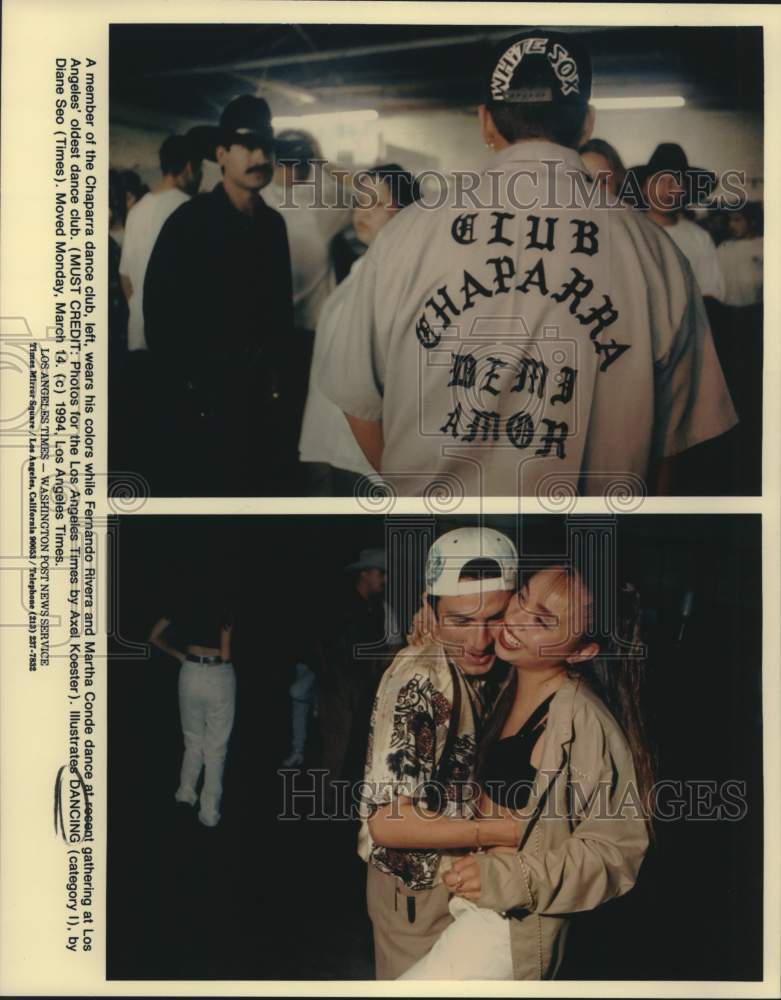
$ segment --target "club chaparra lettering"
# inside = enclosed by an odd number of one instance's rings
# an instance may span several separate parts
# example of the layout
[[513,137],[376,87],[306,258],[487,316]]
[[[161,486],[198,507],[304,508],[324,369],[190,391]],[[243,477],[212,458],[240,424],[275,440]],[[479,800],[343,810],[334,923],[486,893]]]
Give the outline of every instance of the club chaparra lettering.
[[[549,290],[543,253],[556,251],[557,227],[563,221],[557,217],[526,216],[530,227],[526,236],[525,250],[541,250],[541,255],[531,267],[517,275],[514,259],[501,253],[501,246],[514,246],[516,241],[506,235],[507,224],[516,218],[514,213],[494,211],[490,213],[493,220],[486,246],[496,245],[499,249],[484,262],[489,275],[482,274],[480,279],[464,268],[462,282],[457,294],[445,283],[424,303],[426,307],[416,323],[416,335],[421,345],[427,349],[438,347],[443,332],[452,324],[454,319],[469,311],[478,299],[495,299],[514,290],[526,294],[534,292],[568,306],[569,312],[588,332],[596,353],[601,357],[600,371],[605,372],[630,346],[611,339],[598,340],[601,334],[618,319],[619,314],[608,295],[602,294],[600,304],[592,304],[591,298],[595,283],[577,266],[570,266],[571,277],[553,291]],[[570,254],[591,257],[599,252],[599,228],[594,221],[575,219],[568,220],[572,230]],[[479,242],[474,227],[479,212],[458,215],[451,225],[451,235],[455,243],[466,246]]]
[[[446,329],[457,322],[462,323],[479,300],[494,300],[510,292],[548,296],[563,305],[587,334],[600,361],[598,371],[604,373],[631,347],[603,334],[620,316],[608,294],[594,296],[594,281],[586,274],[587,261],[600,252],[599,226],[593,220],[531,214],[516,222],[516,213],[494,210],[489,216],[476,212],[459,214],[452,222],[450,234],[454,243],[465,248],[481,243],[486,249],[485,271],[474,273],[462,268],[462,277],[438,288],[426,301],[416,325],[416,337],[426,351],[438,346]],[[526,450],[536,438],[535,423],[530,414],[521,410],[504,420],[498,412],[473,410],[470,417],[458,402],[439,431],[467,443],[498,443],[503,432],[512,446]],[[555,455],[562,460],[566,457],[565,442],[569,432],[568,423],[543,417],[539,422],[541,435],[537,456]],[[511,392],[528,391],[542,399],[548,375],[547,366],[528,357],[522,358]],[[568,276],[558,287],[551,287],[546,273],[545,256],[565,247],[573,259]],[[454,355],[449,386],[478,387],[475,383],[475,359],[469,354]],[[513,231],[523,230],[524,250],[540,252],[535,262],[527,269],[518,271],[514,260],[502,248],[517,245]],[[561,390],[548,403],[568,403],[573,398],[577,372],[565,366],[554,377]],[[491,366],[480,389],[498,395],[492,385],[500,368],[508,367],[505,360],[490,357]]]

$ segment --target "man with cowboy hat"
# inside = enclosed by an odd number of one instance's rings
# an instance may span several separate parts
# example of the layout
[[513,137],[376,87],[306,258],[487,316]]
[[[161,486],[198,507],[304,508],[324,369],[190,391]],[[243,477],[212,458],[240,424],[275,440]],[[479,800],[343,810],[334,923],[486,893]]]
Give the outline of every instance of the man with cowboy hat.
[[384,549],[364,547],[357,558],[343,569],[349,576],[348,585],[329,615],[322,645],[323,667],[319,682],[319,711],[324,767],[328,770],[330,783],[345,778],[359,778],[363,766],[371,707],[380,673],[388,663],[385,657],[386,615],[383,599],[386,579],[386,561]]
[[702,168],[690,167],[686,153],[679,144],[666,142],[657,145],[647,165],[631,168],[639,183],[647,206],[647,214],[650,219],[663,228],[688,260],[703,296],[723,300],[725,292],[724,280],[718,260],[715,244],[707,231],[683,215],[687,206],[700,204],[713,190],[716,180],[715,174]]
[[269,491],[288,457],[279,453],[277,426],[281,423],[267,379],[273,352],[289,337],[292,327],[292,299],[289,251],[283,218],[263,202],[260,192],[269,183],[273,168],[273,133],[268,103],[247,94],[230,102],[221,116],[213,152],[222,172],[222,184],[181,206],[166,220],[150,259],[144,289],[144,318],[147,341],[160,378],[161,478],[154,491],[171,495],[240,495]]

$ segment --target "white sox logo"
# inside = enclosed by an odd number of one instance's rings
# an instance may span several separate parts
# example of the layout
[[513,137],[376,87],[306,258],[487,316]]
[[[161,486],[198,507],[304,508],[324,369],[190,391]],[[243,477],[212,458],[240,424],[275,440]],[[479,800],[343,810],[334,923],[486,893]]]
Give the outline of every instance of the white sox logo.
[[549,38],[529,38],[516,43],[505,52],[497,64],[491,79],[491,95],[494,100],[505,100],[514,71],[526,54],[546,55],[561,86],[562,94],[566,96],[572,93],[580,93],[577,65],[566,49],[556,41],[548,52]]

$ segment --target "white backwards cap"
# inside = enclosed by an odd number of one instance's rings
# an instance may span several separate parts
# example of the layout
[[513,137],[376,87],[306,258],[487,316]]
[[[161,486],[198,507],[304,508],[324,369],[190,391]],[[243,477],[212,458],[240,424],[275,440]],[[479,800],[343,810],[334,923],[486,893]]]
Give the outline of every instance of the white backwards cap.
[[[428,554],[425,577],[427,594],[434,596],[458,596],[464,594],[515,590],[517,581],[518,555],[515,546],[507,536],[491,528],[465,527],[447,532],[433,543]],[[478,580],[458,580],[467,563],[478,560],[491,560],[497,563],[501,572],[500,577]]]

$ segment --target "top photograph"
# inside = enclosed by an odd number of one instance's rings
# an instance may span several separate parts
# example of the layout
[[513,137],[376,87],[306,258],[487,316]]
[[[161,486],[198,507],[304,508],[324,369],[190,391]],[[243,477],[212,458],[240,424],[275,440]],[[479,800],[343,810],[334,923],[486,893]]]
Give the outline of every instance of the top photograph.
[[109,489],[132,488],[153,497],[537,498],[761,495],[763,343],[763,28],[709,27],[290,24],[117,24],[110,26]]

